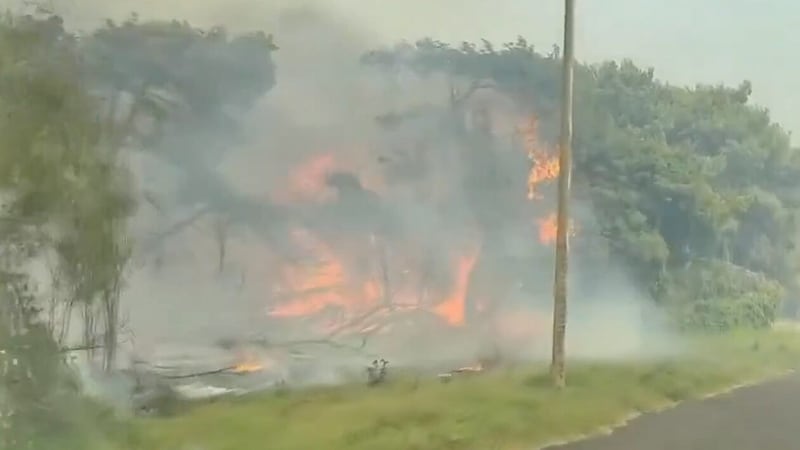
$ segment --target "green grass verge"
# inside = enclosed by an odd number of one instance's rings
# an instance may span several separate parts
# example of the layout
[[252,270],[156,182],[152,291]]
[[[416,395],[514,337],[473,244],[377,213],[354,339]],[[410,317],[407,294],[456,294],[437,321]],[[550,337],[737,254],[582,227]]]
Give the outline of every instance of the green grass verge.
[[136,420],[134,424],[142,440],[129,447],[144,450],[310,450],[426,450],[529,449],[541,444],[594,432],[599,428],[616,424],[633,413],[652,410],[674,402],[708,394],[742,382],[752,381],[793,368],[800,357],[800,331],[772,331],[689,339],[690,349],[679,358],[643,363],[572,363],[568,369],[568,387],[562,391],[551,390],[545,367],[532,367],[488,373],[443,384],[435,380],[417,381],[405,377],[379,387],[352,386],[279,393],[267,393],[200,406],[175,418]]

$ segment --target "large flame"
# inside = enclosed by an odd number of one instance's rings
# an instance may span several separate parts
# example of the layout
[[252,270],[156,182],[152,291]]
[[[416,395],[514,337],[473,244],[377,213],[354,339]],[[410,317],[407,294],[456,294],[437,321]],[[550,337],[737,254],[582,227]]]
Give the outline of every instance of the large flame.
[[452,292],[448,298],[435,307],[434,311],[448,323],[452,325],[463,325],[465,321],[466,309],[466,301],[470,277],[478,257],[477,251],[476,253],[460,258],[458,262],[455,284]]
[[[470,276],[478,257],[477,252],[470,252],[457,258],[454,279],[449,294],[440,299],[432,299],[429,306],[417,297],[418,291],[414,286],[420,279],[409,276],[404,280],[394,280],[397,285],[393,291],[391,298],[386,294],[380,274],[355,275],[344,260],[340,259],[328,245],[308,230],[298,228],[292,235],[296,242],[303,244],[317,262],[313,264],[304,263],[282,266],[282,284],[273,292],[278,299],[284,299],[269,312],[272,317],[307,317],[330,311],[335,316],[324,323],[323,330],[329,331],[346,329],[354,332],[367,333],[381,327],[377,324],[391,311],[426,309],[449,325],[458,326],[465,324],[466,300]],[[347,326],[350,322],[361,317],[366,320]]]
[[314,258],[313,264],[304,263],[282,266],[282,280],[284,284],[276,289],[277,298],[290,296],[289,301],[279,305],[270,312],[273,317],[295,317],[306,316],[321,312],[328,307],[338,307],[356,313],[361,312],[374,306],[380,301],[381,289],[376,280],[368,279],[360,282],[349,275],[344,264],[327,244],[305,229],[297,229],[292,232],[293,241]]
[[[523,139],[523,145],[532,163],[528,178],[528,198],[532,200],[543,198],[539,188],[541,184],[558,178],[560,170],[560,165],[558,157],[554,151],[547,149],[540,141],[538,131],[538,122],[535,117],[530,117],[519,126],[519,132]],[[556,213],[552,212],[537,221],[539,242],[543,244],[550,244],[556,241],[558,226]],[[575,235],[575,226],[571,220],[568,231],[571,235]]]
[[[470,280],[478,261],[480,241],[473,240],[462,245],[461,251],[442,259],[450,261],[448,286],[427,287],[420,256],[414,254],[419,243],[387,243],[374,235],[336,237],[325,234],[308,226],[296,225],[289,235],[291,247],[299,249],[300,257],[288,261],[284,257],[270,273],[276,279],[271,282],[273,304],[268,315],[277,318],[313,318],[318,329],[327,332],[369,333],[387,329],[389,316],[398,312],[413,310],[426,311],[448,326],[464,326],[467,315],[467,302]],[[332,192],[328,185],[328,175],[337,170],[357,174],[359,182],[367,178],[365,185],[382,196],[385,181],[349,161],[340,161],[329,152],[314,155],[287,173],[287,181],[274,200],[287,203],[304,202],[316,204],[333,200]],[[559,177],[559,163],[555,153],[540,142],[535,118],[528,118],[516,131],[522,138],[524,149],[532,163],[527,182],[528,198],[541,199],[540,185]],[[556,234],[555,214],[550,214],[538,220],[539,240],[545,244],[552,243]],[[396,246],[390,261],[381,261],[382,245]],[[489,310],[487,302],[496,300],[482,297],[474,306],[478,312]],[[391,278],[387,276],[387,264],[392,266]]]
[[544,146],[539,138],[538,127],[538,122],[535,117],[531,117],[519,126],[519,132],[522,137],[523,146],[528,156],[532,163],[528,178],[528,199],[537,199],[541,198],[541,194],[538,190],[538,186],[544,182],[556,179],[558,177],[560,168],[558,157],[551,151]]

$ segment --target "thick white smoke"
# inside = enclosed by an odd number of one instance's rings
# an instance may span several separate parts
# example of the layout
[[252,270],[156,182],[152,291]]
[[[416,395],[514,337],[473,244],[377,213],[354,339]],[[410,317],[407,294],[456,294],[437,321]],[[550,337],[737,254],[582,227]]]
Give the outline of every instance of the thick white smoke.
[[[278,84],[244,121],[246,133],[244,141],[235,143],[218,168],[239,193],[266,200],[286,182],[286,171],[318,151],[331,151],[364,181],[381,168],[373,149],[384,144],[387,137],[376,125],[375,116],[412,107],[446,108],[454,80],[436,76],[425,79],[400,74],[391,80],[359,64],[359,57],[366,51],[401,38],[413,39],[431,34],[450,40],[512,39],[517,35],[533,35],[533,42],[557,42],[560,11],[547,1],[531,16],[529,3],[508,2],[506,9],[476,1],[411,2],[323,1],[314,2],[234,0],[115,1],[79,0],[57,4],[70,26],[92,28],[106,16],[122,18],[134,10],[143,18],[184,19],[201,26],[222,24],[233,30],[261,29],[273,34],[280,50],[274,54]],[[212,220],[201,220],[172,238],[161,252],[138,254],[122,299],[140,356],[156,355],[165,344],[210,345],[223,338],[246,339],[256,335],[282,339],[293,337],[292,330],[279,329],[266,315],[271,288],[264,256],[274,251],[263,237],[241,227],[231,228],[224,271],[218,273]],[[647,309],[648,297],[637,290],[621,270],[611,274],[588,205],[577,204],[575,210],[581,229],[573,254],[576,260],[571,293],[577,301],[570,311],[569,346],[572,356],[587,358],[639,357],[668,342],[669,334],[642,319],[658,315]],[[503,292],[522,306],[500,315],[501,350],[513,357],[542,358],[548,353],[552,263],[552,250],[539,248],[536,264],[526,268],[507,262],[537,246],[533,226],[529,236],[509,233],[496,253],[506,259],[496,265],[494,285],[509,284]],[[175,206],[169,201],[182,172],[150,156],[136,155],[131,162],[144,187],[169,207],[159,213],[144,201],[132,225],[139,241],[192,213],[192,205]],[[487,342],[470,342],[462,335],[435,334],[423,336],[405,336],[403,341],[375,341],[375,350],[410,364],[442,359],[469,360],[485,349]],[[438,216],[420,207],[406,191],[388,191],[400,211],[398,223],[425,244],[448,249],[454,237]],[[435,177],[455,186],[455,166],[437,164]],[[413,127],[436,130],[437,123],[423,115]],[[424,341],[429,354],[421,358],[416,342]],[[501,28],[497,20],[516,17]],[[532,17],[531,23],[520,23],[519,17]]]

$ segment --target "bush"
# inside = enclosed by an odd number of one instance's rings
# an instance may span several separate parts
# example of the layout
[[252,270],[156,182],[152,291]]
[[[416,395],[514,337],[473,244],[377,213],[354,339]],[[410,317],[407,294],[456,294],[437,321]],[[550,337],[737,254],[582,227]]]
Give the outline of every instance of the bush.
[[739,328],[755,328],[759,329],[768,328],[776,319],[777,303],[768,297],[753,295],[747,298],[733,299],[721,299],[701,300],[691,304],[676,317],[679,321],[679,326],[685,330],[697,330],[719,332],[724,332]]
[[741,328],[751,328],[760,329],[767,328],[773,324],[777,316],[784,293],[783,289],[779,283],[763,275],[729,263],[713,260],[696,262],[666,275],[661,283],[662,289],[659,295],[660,302],[668,308],[679,329],[689,331],[723,332]]

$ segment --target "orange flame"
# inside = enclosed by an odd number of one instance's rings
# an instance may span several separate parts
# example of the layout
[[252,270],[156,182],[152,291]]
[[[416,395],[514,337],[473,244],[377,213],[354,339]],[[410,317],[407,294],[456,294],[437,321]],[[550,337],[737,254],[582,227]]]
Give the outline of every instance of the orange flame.
[[359,285],[348,274],[342,261],[338,259],[330,247],[306,230],[299,229],[292,232],[292,237],[298,244],[317,258],[319,262],[315,265],[286,266],[282,268],[283,279],[287,285],[282,293],[280,290],[277,294],[292,295],[291,300],[276,307],[269,314],[275,317],[295,317],[306,316],[318,313],[331,306],[335,306],[361,311],[375,305],[379,301],[381,290],[376,280],[367,280]]
[[557,234],[557,218],[555,213],[552,213],[543,219],[538,219],[539,229],[539,241],[543,244],[549,244],[555,241]]
[[273,195],[273,200],[280,202],[285,202],[303,200],[318,201],[324,199],[327,192],[326,187],[326,176],[338,168],[333,154],[329,153],[322,153],[314,156],[304,162],[293,170],[289,172],[286,186]]
[[231,370],[232,373],[241,374],[259,372],[265,369],[266,365],[258,360],[252,355],[245,355],[242,361],[236,364]]
[[465,308],[470,276],[478,259],[477,253],[460,259],[458,265],[455,285],[452,292],[446,300],[435,307],[434,312],[442,318],[448,323],[455,326],[463,325],[465,322]]
[[[538,120],[534,117],[529,117],[519,128],[519,132],[523,139],[523,145],[532,163],[528,178],[528,199],[541,199],[542,195],[538,190],[539,184],[558,178],[560,170],[559,158],[540,144],[538,129]],[[558,227],[556,213],[551,213],[544,218],[537,220],[538,226],[539,241],[543,244],[550,244],[556,240]],[[575,234],[574,223],[570,221],[569,232],[571,236]]]
[[[327,312],[339,313],[333,320],[329,317],[322,327],[322,331],[330,332],[334,330],[361,333],[380,331],[385,328],[375,324],[385,320],[387,315],[393,312],[428,308],[446,323],[453,326],[463,325],[465,321],[465,306],[470,276],[478,258],[477,252],[458,258],[454,282],[449,293],[443,300],[426,307],[418,291],[409,286],[419,281],[415,276],[404,280],[396,278],[391,299],[385,298],[382,278],[376,274],[369,276],[352,276],[345,262],[337,257],[332,249],[308,230],[299,229],[292,232],[292,238],[319,261],[317,265],[303,264],[283,266],[279,270],[283,284],[275,293],[284,299],[268,313],[274,317],[308,317]],[[356,320],[367,315],[369,320],[362,321]],[[381,304],[388,300],[391,304]]]
[[[550,213],[547,217],[537,220],[539,227],[539,241],[543,244],[551,244],[557,239],[558,226],[556,213]],[[570,236],[574,236],[576,233],[576,229],[573,221],[570,221],[568,232]]]
[[519,127],[519,132],[523,139],[523,146],[528,156],[532,163],[528,178],[528,199],[541,198],[541,194],[538,191],[538,187],[542,182],[553,180],[558,177],[560,168],[558,157],[550,154],[550,152],[542,146],[539,139],[538,126],[538,122],[535,117],[531,117]]
[[[291,235],[292,241],[314,259],[312,264],[307,261],[282,263],[273,271],[279,278],[278,287],[273,289],[278,302],[268,314],[284,318],[317,316],[318,322],[324,322],[323,329],[327,331],[345,329],[349,332],[362,333],[387,330],[386,317],[399,311],[423,309],[437,316],[445,323],[452,326],[464,325],[466,317],[466,302],[471,276],[479,257],[478,251],[464,252],[455,258],[453,283],[442,292],[434,293],[427,290],[423,275],[412,270],[404,270],[402,276],[392,275],[391,289],[381,273],[365,273],[360,262],[347,259],[358,255],[342,254],[342,242],[328,242],[307,229],[297,229]],[[333,192],[327,188],[327,175],[333,171],[346,168],[330,152],[313,157],[288,174],[286,189],[281,197],[288,201],[324,201]],[[532,163],[527,182],[528,198],[541,198],[540,185],[559,176],[559,163],[557,157],[539,142],[536,118],[530,118],[518,128],[527,154]],[[544,244],[555,240],[555,214],[539,221],[539,238]],[[404,250],[391,261],[395,267],[413,267],[416,258]],[[382,185],[379,180],[366,178],[378,193]],[[480,310],[487,310],[486,302],[475,305]],[[358,170],[359,175],[365,175],[364,171]],[[361,320],[366,315],[370,320]],[[355,242],[356,248],[362,244]]]

